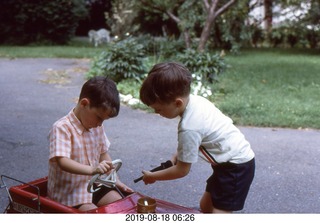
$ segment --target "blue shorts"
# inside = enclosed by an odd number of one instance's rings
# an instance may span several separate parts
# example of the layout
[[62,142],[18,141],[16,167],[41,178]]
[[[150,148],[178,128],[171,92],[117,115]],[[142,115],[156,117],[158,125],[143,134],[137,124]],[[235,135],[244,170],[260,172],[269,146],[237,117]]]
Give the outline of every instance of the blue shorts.
[[[100,200],[104,196],[108,193],[113,190],[117,190],[114,188],[110,188],[105,186],[101,186],[99,190],[93,193],[92,204],[93,202],[96,206],[97,204]],[[95,184],[94,184],[93,188],[95,189],[97,188]]]
[[[107,187],[105,186],[101,186],[99,190],[93,193],[92,204],[93,202],[96,206],[97,204],[105,195],[111,191],[113,191],[113,190],[120,194],[120,196],[124,197],[129,195],[132,193],[130,192],[119,191],[116,187],[112,188]],[[94,190],[95,189],[97,188],[95,184],[93,186]]]
[[255,169],[255,159],[242,164],[234,164],[229,162],[225,163],[218,164],[217,166],[212,166],[213,170],[213,174],[208,178],[207,182],[206,191],[210,193],[213,205],[215,208],[228,211],[235,211],[242,210],[250,187],[254,177]]

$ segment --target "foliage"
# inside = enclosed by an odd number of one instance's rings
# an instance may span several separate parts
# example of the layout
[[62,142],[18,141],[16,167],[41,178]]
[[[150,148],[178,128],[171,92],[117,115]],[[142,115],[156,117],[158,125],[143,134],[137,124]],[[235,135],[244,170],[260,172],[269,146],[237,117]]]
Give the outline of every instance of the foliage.
[[283,30],[284,31],[283,27],[278,27],[280,28],[275,28],[273,29],[271,34],[270,35],[270,39],[269,37],[271,44],[272,42],[273,47],[277,47],[279,45],[284,42],[284,34]]
[[159,45],[157,40],[158,38],[147,34],[145,35],[140,35],[136,37],[135,38],[136,42],[143,45],[144,47],[144,52],[149,55],[155,54],[155,53],[159,51]]
[[257,35],[258,33],[253,32],[260,32],[257,28],[252,26],[248,26],[246,22],[249,16],[249,7],[247,1],[238,1],[237,3],[223,14],[216,19],[214,29],[212,33],[213,37],[213,46],[216,47],[222,48],[226,50],[230,50],[235,53],[238,53],[240,47],[246,43],[251,39],[254,34]]
[[[208,13],[216,13],[206,9],[204,2],[195,0],[189,0],[185,1],[177,0],[142,0],[138,3],[141,9],[154,14],[161,15],[164,21],[169,19],[175,23],[184,39],[186,48],[190,48],[193,44],[194,40],[199,37],[202,32],[204,28],[204,25],[206,18],[214,16]],[[160,27],[165,29],[165,26]],[[205,32],[209,32],[209,30]],[[192,10],[189,9],[192,8]]]
[[144,49],[142,44],[138,44],[134,38],[127,38],[127,39],[120,41],[110,45],[106,51],[102,52],[99,56],[94,58],[90,70],[87,75],[89,77],[102,75],[107,76],[114,80],[115,82],[119,82],[124,79],[129,78],[135,79],[139,81],[143,79],[143,78],[146,73],[146,69],[144,64],[144,60],[145,56]]
[[203,82],[203,84],[209,83],[211,84],[218,81],[218,75],[220,75],[226,68],[226,64],[223,58],[218,53],[214,54],[210,52],[197,52],[196,50],[192,49],[188,49],[183,53],[178,55],[178,60],[182,63],[193,73],[197,76],[201,77],[201,82]]
[[155,37],[148,35],[141,35],[137,37],[136,36],[136,41],[144,46],[145,52],[148,55],[154,56],[161,59],[165,60],[169,60],[174,57],[179,53],[184,52],[185,48],[184,42],[180,39],[171,38],[159,37]]
[[159,50],[158,54],[166,60],[170,60],[170,59],[174,58],[185,50],[185,45],[183,40],[181,39],[173,39],[175,38],[170,39],[164,38],[160,38],[162,39],[156,39],[157,44],[159,44]]
[[[320,39],[320,4],[319,0],[305,0],[307,1],[293,0],[288,1],[286,0],[282,0],[275,3],[274,1],[274,8],[278,8],[278,11],[273,13],[274,21],[275,21],[272,28],[267,36],[269,41],[267,46],[278,47],[286,47],[288,46],[293,47],[316,48],[318,47]],[[263,23],[263,20],[259,21]]]
[[193,49],[188,49],[183,53],[178,55],[177,60],[182,63],[192,72],[194,81],[193,80],[192,89],[194,94],[201,95],[205,97],[208,97],[212,95],[213,87],[213,83],[216,83],[218,80],[218,76],[225,70],[227,66],[223,58],[218,54],[214,54],[210,52],[199,52]]
[[[210,1],[210,4],[206,6],[203,1],[191,0],[184,1],[176,0],[145,0],[140,2],[140,10],[143,10],[153,15],[162,16],[163,21],[170,19],[172,21],[176,23],[176,25],[179,29],[181,35],[184,39],[185,43],[185,48],[192,48],[194,44],[198,44],[199,51],[204,50],[203,44],[206,44],[208,40],[214,43],[214,47],[218,47],[235,51],[240,47],[240,41],[248,40],[250,38],[249,33],[244,24],[248,14],[248,1],[240,1],[233,7],[232,5],[226,6],[227,1]],[[205,26],[207,20],[212,20],[208,18],[214,18],[212,24],[216,18],[215,27],[216,29],[212,33],[213,38],[207,37],[206,33],[210,33],[210,28]],[[215,2],[218,2],[216,10],[211,11],[207,8],[211,4],[215,4]],[[166,30],[166,26],[162,24],[162,29]],[[226,9],[225,15],[220,13]],[[201,41],[197,41],[199,37]],[[225,6],[226,8],[222,10]]]
[[[184,2],[178,9],[178,13],[181,20],[181,21],[180,25],[182,30],[188,30],[194,33],[196,29],[203,26],[204,23],[206,18],[206,13],[204,13],[204,11],[203,2],[196,0],[187,0],[189,1],[184,1]],[[195,33],[191,34],[194,35]],[[192,9],[192,10],[189,9],[193,8]]]
[[106,22],[111,29],[111,33],[121,39],[125,38],[130,34],[134,33],[138,28],[138,24],[133,24],[133,21],[136,16],[137,12],[133,8],[135,3],[134,1],[118,0],[112,0],[112,11],[108,13],[105,13]]
[[293,22],[295,23],[289,22],[283,24],[283,25],[273,29],[271,34],[270,36],[270,40],[273,47],[281,47],[286,46],[295,47],[297,46],[300,47],[316,49],[320,40],[320,26],[318,25],[307,25],[303,23],[299,22],[300,23]]
[[254,23],[250,25],[249,29],[251,36],[251,37],[249,41],[251,42],[246,44],[247,46],[251,46],[252,43],[253,47],[257,47],[262,44],[265,39],[265,37],[263,29],[256,24],[255,25]]
[[73,36],[79,20],[83,17],[87,15],[87,10],[85,7],[85,2],[81,0],[53,0],[49,1],[41,0],[32,1],[18,0],[8,0],[6,1],[1,1],[0,6],[0,43],[27,44],[36,42],[57,43],[67,43]]
[[[241,125],[301,128],[313,128],[320,129],[320,122],[319,111],[320,103],[319,99],[320,91],[320,64],[319,50],[315,49],[287,49],[262,49],[246,50],[242,49],[240,55],[228,54],[223,58],[228,67],[219,77],[219,81],[214,84],[214,94],[208,98],[212,101],[226,114],[233,118],[236,124]],[[39,57],[88,58],[92,58],[92,55],[100,54],[101,50],[91,46],[86,42],[82,42],[82,47],[78,41],[76,45],[64,46],[21,46],[17,47],[9,46],[0,46],[0,57],[16,57],[20,58],[35,57]],[[139,94],[140,83],[132,79],[123,79],[118,85],[121,93],[126,94],[130,94],[137,98]],[[149,70],[155,63],[162,62],[153,56],[144,61]],[[134,105],[145,110],[146,108],[140,104]],[[86,70],[81,68],[80,73]]]
[[317,47],[320,40],[320,1],[318,0],[311,0],[311,5],[307,14],[304,18],[300,21],[299,26],[304,28],[305,37],[309,44],[310,48],[315,48]]
[[120,93],[124,95],[132,95],[134,99],[135,98],[139,98],[139,90],[141,86],[141,83],[136,81],[137,80],[131,79],[125,79],[121,81],[116,85]]

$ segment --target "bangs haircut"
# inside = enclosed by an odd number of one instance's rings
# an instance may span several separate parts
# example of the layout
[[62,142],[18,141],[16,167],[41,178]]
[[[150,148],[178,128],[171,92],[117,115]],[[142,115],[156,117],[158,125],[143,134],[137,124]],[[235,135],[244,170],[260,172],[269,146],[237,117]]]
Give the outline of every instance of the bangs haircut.
[[149,106],[157,102],[162,103],[169,103],[173,101],[178,97],[188,96],[190,93],[192,78],[191,72],[187,68],[180,64],[175,62],[169,62],[157,64],[152,68],[147,77],[143,83],[140,92],[140,98],[143,103]]
[[115,117],[118,115],[120,108],[120,102],[119,93],[116,86],[115,82],[110,79],[106,77],[97,76],[88,80],[82,87],[79,99],[80,100],[83,98],[88,98],[90,101],[90,107],[101,108],[109,111],[110,112],[109,117]]

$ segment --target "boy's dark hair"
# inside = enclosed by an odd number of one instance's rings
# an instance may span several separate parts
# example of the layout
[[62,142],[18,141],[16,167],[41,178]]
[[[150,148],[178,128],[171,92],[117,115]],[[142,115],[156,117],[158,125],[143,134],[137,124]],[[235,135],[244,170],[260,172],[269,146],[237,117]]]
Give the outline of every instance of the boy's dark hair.
[[178,63],[174,62],[158,63],[150,70],[147,77],[144,81],[140,90],[140,98],[143,103],[149,106],[157,102],[162,103],[169,103],[173,101],[178,97],[184,96],[188,96],[190,93],[192,78],[191,72],[184,66]]
[[79,101],[83,98],[88,98],[90,101],[90,107],[102,108],[108,110],[110,110],[110,117],[114,117],[118,115],[120,108],[120,102],[119,93],[116,86],[115,82],[110,79],[106,77],[98,76],[97,76],[88,80],[82,87],[80,94]]

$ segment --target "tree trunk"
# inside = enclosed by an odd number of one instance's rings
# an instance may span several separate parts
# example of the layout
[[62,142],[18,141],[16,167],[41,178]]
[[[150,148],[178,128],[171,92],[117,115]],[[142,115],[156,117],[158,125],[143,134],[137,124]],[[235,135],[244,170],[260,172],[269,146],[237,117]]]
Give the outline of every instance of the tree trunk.
[[267,36],[267,38],[270,44],[271,40],[272,26],[273,14],[272,10],[273,0],[264,0],[264,6],[265,20],[265,28]]
[[191,45],[191,40],[189,32],[189,30],[185,29],[187,30],[183,30],[184,40],[185,40],[186,48],[189,49]]
[[208,41],[210,34],[211,29],[214,21],[215,19],[215,14],[213,13],[208,16],[203,29],[201,34],[200,41],[198,47],[198,51],[201,52],[203,51],[207,41]]
[[216,17],[222,14],[223,13],[237,1],[238,0],[230,0],[218,9],[217,8],[217,7],[219,0],[211,0],[211,1],[210,5],[209,2],[206,0],[204,0],[205,9],[206,8],[208,13],[206,21],[203,29],[201,34],[200,41],[198,47],[198,51],[200,52],[204,51],[205,46],[209,38],[211,29],[213,27]]

